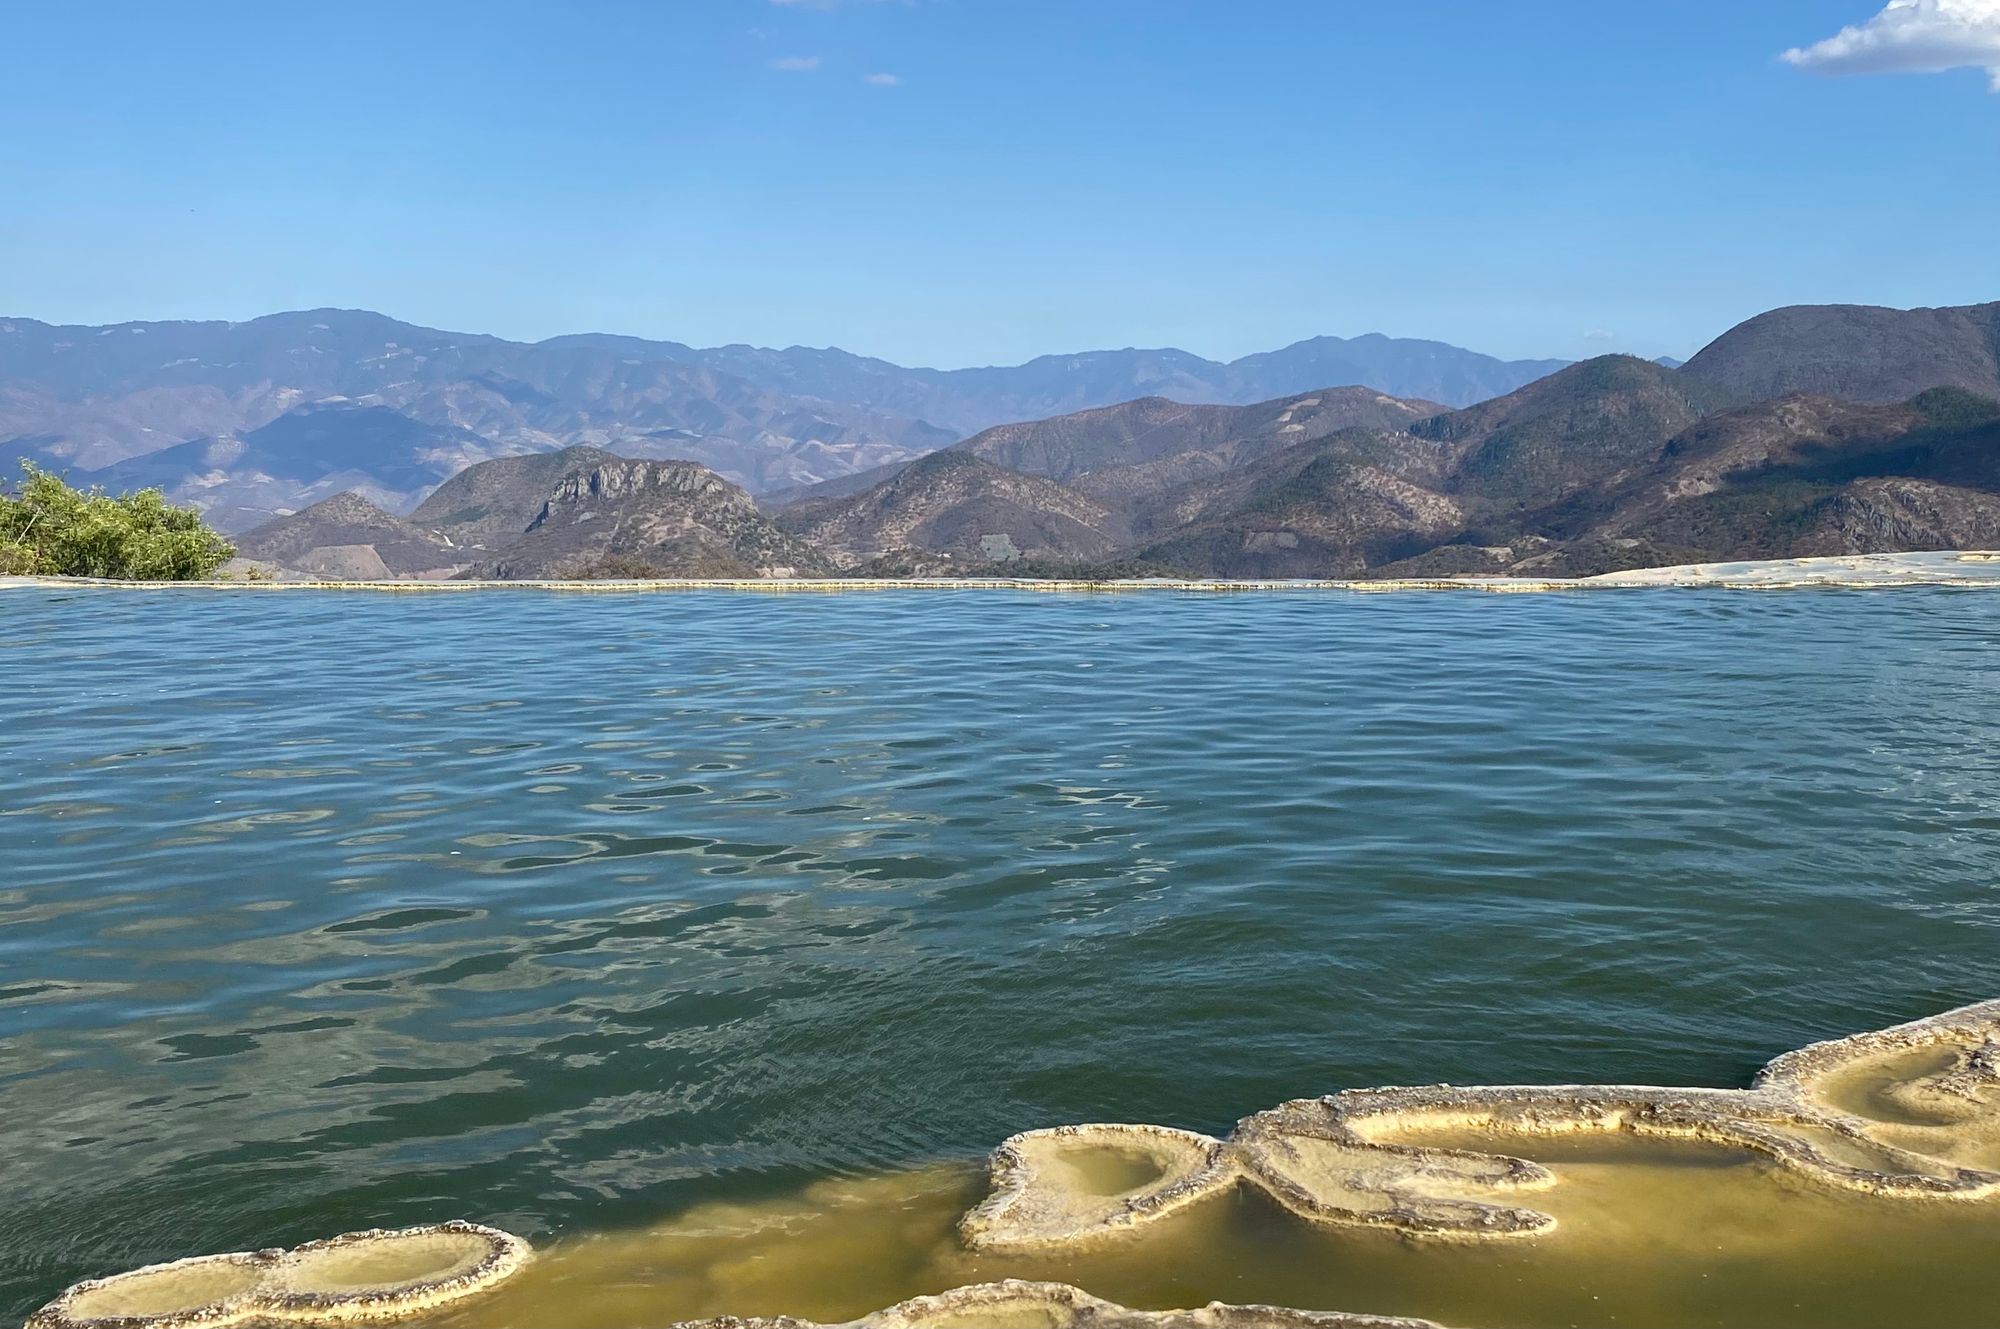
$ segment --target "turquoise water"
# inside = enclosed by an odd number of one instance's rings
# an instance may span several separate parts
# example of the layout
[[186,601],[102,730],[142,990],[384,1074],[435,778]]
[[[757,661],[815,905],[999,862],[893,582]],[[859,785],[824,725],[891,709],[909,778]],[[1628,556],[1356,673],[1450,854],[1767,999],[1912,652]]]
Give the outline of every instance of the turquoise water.
[[841,596],[102,592],[0,592],[0,1104],[0,1315],[20,1315],[75,1278],[182,1255],[464,1214],[539,1238],[646,1224],[710,1200],[785,1195],[816,1179],[977,1157],[1011,1131],[1074,1120],[1150,1120],[1213,1130],[1287,1097],[1391,1082],[1653,1081],[1736,1085],[1779,1050],[2000,994],[2000,596],[1954,591],[1526,595],[872,593]]

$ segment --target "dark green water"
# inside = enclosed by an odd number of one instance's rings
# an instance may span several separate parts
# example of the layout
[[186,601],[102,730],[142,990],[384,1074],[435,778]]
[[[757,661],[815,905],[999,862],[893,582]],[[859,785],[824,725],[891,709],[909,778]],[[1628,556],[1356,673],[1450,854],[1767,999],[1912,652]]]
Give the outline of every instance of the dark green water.
[[0,594],[0,1223],[0,1315],[21,1315],[74,1279],[165,1258],[464,1214],[540,1238],[653,1223],[697,1203],[787,1194],[818,1178],[976,1157],[1012,1131],[1071,1120],[1146,1120],[1213,1130],[1285,1098],[1380,1082],[1602,1081],[1737,1084],[1779,1050],[2000,994],[2000,596],[1960,591],[1537,595],[727,595],[60,593]]

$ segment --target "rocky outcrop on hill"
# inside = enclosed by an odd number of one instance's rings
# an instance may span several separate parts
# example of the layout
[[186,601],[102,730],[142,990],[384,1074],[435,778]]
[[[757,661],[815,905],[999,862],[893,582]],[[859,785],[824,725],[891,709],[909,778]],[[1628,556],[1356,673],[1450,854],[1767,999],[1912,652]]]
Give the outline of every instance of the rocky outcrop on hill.
[[608,562],[618,576],[755,577],[817,575],[831,571],[831,563],[817,551],[769,523],[745,491],[692,462],[616,459],[571,472],[558,481],[523,537],[464,575],[508,579],[601,575]]
[[611,452],[591,447],[574,447],[558,451],[499,458],[473,465],[457,473],[431,493],[409,517],[412,524],[443,534],[455,547],[476,551],[495,551],[520,539],[541,513],[554,486],[570,473],[624,460]]

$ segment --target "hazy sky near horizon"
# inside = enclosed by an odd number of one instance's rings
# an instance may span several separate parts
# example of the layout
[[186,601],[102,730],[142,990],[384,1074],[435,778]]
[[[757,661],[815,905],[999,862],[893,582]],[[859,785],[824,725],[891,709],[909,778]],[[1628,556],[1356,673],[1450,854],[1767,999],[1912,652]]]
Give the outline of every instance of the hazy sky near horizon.
[[1224,359],[1323,333],[1428,336],[1509,357],[1689,353],[1742,317],[1788,303],[1952,304],[2000,298],[2000,73],[2000,1],[1866,0],[1371,0],[661,0],[657,3],[21,3],[0,46],[0,314],[67,322],[229,317],[324,305],[370,308],[419,323],[526,339],[600,330],[690,342],[833,345],[910,364],[1008,363],[1060,350],[1169,345]]

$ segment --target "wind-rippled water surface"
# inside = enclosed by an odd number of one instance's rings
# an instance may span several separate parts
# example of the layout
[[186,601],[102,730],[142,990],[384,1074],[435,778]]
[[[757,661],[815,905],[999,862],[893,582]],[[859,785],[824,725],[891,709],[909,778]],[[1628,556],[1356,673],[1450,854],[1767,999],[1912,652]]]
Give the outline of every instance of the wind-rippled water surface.
[[72,1279],[165,1258],[464,1215],[537,1237],[644,1225],[701,1203],[787,1194],[817,1180],[976,1157],[1012,1131],[1070,1120],[1150,1120],[1214,1131],[1285,1098],[1378,1083],[1585,1081],[1738,1084],[1777,1051],[2000,994],[2000,597],[1964,591],[1446,595],[896,592],[846,596],[501,593],[419,596],[30,590],[0,594],[0,1217],[0,1314],[26,1312]]

